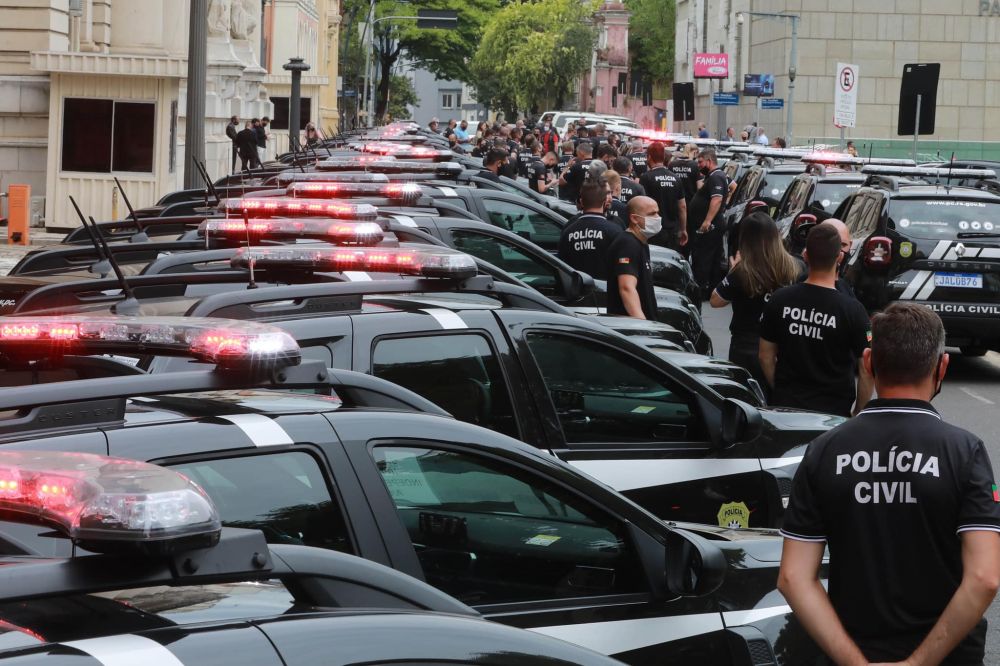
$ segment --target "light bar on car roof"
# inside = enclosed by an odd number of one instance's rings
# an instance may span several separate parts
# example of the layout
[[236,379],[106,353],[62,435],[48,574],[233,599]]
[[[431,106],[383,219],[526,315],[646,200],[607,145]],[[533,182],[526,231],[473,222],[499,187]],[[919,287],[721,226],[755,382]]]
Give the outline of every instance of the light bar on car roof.
[[294,268],[305,270],[332,272],[356,271],[379,272],[430,277],[465,279],[475,276],[478,272],[474,257],[448,248],[349,248],[286,246],[280,247],[260,247],[240,248],[231,260],[231,265],[236,268],[248,268],[252,265],[257,268]]
[[382,241],[384,236],[381,226],[375,222],[362,222],[344,221],[316,218],[252,218],[246,222],[241,218],[214,218],[203,221],[199,226],[199,232],[204,236],[218,235],[244,241],[248,237],[255,242],[262,239],[275,240],[314,239],[339,244],[366,245],[375,245]]
[[996,177],[995,171],[991,169],[965,169],[941,167],[937,168],[921,167],[912,167],[881,165],[864,165],[861,170],[863,174],[878,175],[888,175],[907,176],[919,178],[952,179],[967,179],[978,178],[983,179]]
[[294,197],[313,198],[358,197],[380,197],[398,201],[409,202],[418,199],[421,194],[420,186],[414,183],[393,182],[381,183],[308,182],[290,183],[287,188],[287,194]]
[[876,165],[911,167],[915,165],[914,161],[909,159],[870,158],[850,155],[846,153],[839,153],[820,151],[814,151],[802,156],[801,161],[807,163],[853,166]]
[[[388,174],[417,173],[429,173],[447,177],[458,175],[464,171],[463,166],[455,162],[398,161],[382,161],[369,162],[364,168],[373,172]],[[346,170],[343,165],[356,157],[347,159],[338,158],[319,161],[316,165],[318,171],[330,171]],[[356,163],[353,168],[357,171]]]
[[205,547],[217,543],[221,530],[221,520],[212,502],[201,488],[181,474],[149,463],[90,454],[43,451],[2,451],[0,455],[0,514],[13,521],[49,526],[89,550],[97,552],[114,552],[126,547],[157,546],[166,551],[178,540],[186,540],[190,547]]
[[341,182],[364,183],[379,183],[390,182],[386,174],[356,171],[352,172],[310,172],[286,171],[277,175],[277,183],[282,187],[294,182]]
[[733,153],[738,153],[751,154],[755,152],[757,148],[748,144],[738,144],[730,147],[728,150]]
[[352,145],[352,147],[363,152],[386,156],[392,156],[398,159],[428,159],[436,161],[448,161],[454,157],[454,153],[449,150],[432,148],[428,146],[381,142]]
[[361,221],[377,219],[377,209],[370,204],[330,200],[319,200],[299,199],[291,197],[248,197],[224,199],[219,203],[218,209],[222,212],[230,214],[241,214],[245,211],[249,217],[279,217],[283,216],[298,217],[325,217]]
[[150,354],[185,356],[217,365],[225,369],[254,370],[292,366],[300,363],[301,355],[297,342],[282,329],[263,324],[224,319],[171,317],[95,316],[46,316],[0,317],[0,352],[16,357],[39,358],[69,354],[78,355],[101,354],[137,355]]
[[760,147],[753,150],[753,155],[757,157],[786,158],[800,158],[811,151],[799,149],[787,149],[764,147]]

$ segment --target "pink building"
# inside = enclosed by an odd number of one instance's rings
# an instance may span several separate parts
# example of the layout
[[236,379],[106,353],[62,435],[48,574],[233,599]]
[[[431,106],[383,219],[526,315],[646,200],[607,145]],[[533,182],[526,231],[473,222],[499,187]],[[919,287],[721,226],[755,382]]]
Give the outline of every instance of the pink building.
[[666,100],[653,100],[653,105],[643,105],[641,95],[637,97],[631,96],[631,83],[629,79],[629,55],[628,50],[630,13],[620,0],[606,0],[594,19],[598,29],[598,42],[590,70],[581,77],[579,104],[580,109],[598,113],[624,116],[630,118],[646,128],[664,129],[657,117],[663,117],[667,108]]

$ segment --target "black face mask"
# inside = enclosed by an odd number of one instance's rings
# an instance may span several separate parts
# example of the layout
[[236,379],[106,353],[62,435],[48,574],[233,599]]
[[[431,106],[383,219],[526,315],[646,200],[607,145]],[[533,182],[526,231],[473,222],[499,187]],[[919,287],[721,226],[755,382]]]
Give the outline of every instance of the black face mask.
[[699,169],[700,173],[701,173],[706,176],[710,175],[711,171],[710,167],[704,166]]

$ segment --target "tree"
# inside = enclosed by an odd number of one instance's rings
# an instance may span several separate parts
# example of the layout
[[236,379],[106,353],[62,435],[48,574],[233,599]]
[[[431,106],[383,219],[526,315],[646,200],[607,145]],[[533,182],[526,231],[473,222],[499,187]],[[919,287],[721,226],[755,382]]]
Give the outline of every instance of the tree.
[[478,99],[513,116],[518,109],[533,111],[548,103],[561,105],[574,83],[589,64],[596,42],[596,29],[591,22],[596,4],[589,0],[540,0],[536,2],[515,0],[494,15],[487,24],[482,40],[471,63],[471,69]]
[[[480,39],[483,27],[489,16],[499,8],[502,0],[422,0],[419,4],[393,0],[376,0],[374,18],[380,19],[392,16],[414,17],[418,9],[453,10],[457,12],[457,23],[455,29],[421,29],[416,27],[416,21],[408,19],[386,19],[373,24],[373,53],[377,91],[375,116],[382,119],[387,109],[392,73],[398,62],[403,56],[434,73],[439,78],[451,78],[468,81],[469,75],[466,63],[473,54]],[[356,25],[367,18],[371,0],[344,0],[345,25]],[[343,49],[350,51],[350,35]],[[363,80],[363,70],[358,78]]]
[[631,13],[629,29],[629,48],[634,70],[649,76],[656,81],[664,83],[672,83],[674,78],[675,52],[676,3],[672,1],[656,0],[625,0],[625,5]]
[[394,119],[407,119],[411,115],[408,106],[418,103],[419,98],[413,86],[412,82],[408,77],[395,74],[391,76],[388,105],[388,114]]

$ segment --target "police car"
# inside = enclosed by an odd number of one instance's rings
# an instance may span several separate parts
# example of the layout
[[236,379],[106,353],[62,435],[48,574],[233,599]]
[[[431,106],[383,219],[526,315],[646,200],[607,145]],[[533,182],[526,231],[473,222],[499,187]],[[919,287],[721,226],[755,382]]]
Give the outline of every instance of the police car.
[[984,189],[948,186],[956,180],[993,178],[993,170],[936,168],[902,168],[873,166],[862,168],[869,177],[868,184],[843,202],[836,215],[848,225],[853,241],[852,254],[844,274],[862,303],[873,312],[896,300],[911,300],[925,305],[939,314],[945,325],[948,345],[959,347],[964,354],[977,356],[1000,347],[1000,194]]
[[[665,523],[592,479],[544,453],[498,433],[430,413],[386,409],[342,400],[322,362],[300,360],[302,354],[283,332],[258,328],[249,332],[233,322],[206,320],[190,331],[183,322],[96,317],[76,320],[63,317],[0,319],[0,350],[4,357],[60,368],[60,358],[98,353],[139,354],[148,346],[165,353],[212,358],[221,364],[213,370],[158,375],[137,375],[26,386],[0,391],[2,450],[41,452],[59,449],[161,464],[200,486],[216,506],[223,526],[261,530],[281,570],[300,570],[284,553],[304,545],[358,555],[428,583],[469,605],[490,620],[559,638],[635,664],[688,663],[692,659],[709,664],[805,664],[818,656],[774,586],[782,540],[771,530],[736,530]],[[196,580],[199,575],[239,581],[208,560],[167,549],[177,569]],[[316,593],[312,607],[332,595],[349,601],[380,593],[345,581]],[[191,621],[210,621],[216,604],[195,595],[173,601],[191,610]],[[127,567],[93,567],[104,589],[118,589]],[[253,579],[271,578],[263,545],[242,563],[254,571]],[[300,651],[312,645],[311,632],[290,633],[275,642],[279,649],[297,643]],[[61,479],[44,475],[54,503],[64,509],[67,496]],[[718,424],[732,438],[749,427],[737,418]],[[333,383],[333,396],[288,392]],[[18,490],[21,477],[9,474],[0,494]],[[158,515],[182,515],[175,496]],[[46,534],[20,535],[30,552]],[[247,595],[240,609],[271,608]],[[58,558],[69,556],[69,544],[54,539]],[[228,622],[258,632],[260,620]],[[345,646],[319,642],[323,649],[344,655]],[[384,593],[386,605],[406,607],[403,600]],[[394,643],[383,632],[363,642]],[[133,506],[117,495],[110,506]],[[463,633],[446,641],[467,645]],[[103,632],[119,632],[114,624],[101,624]],[[738,521],[739,507],[723,508]],[[159,641],[172,650],[185,642]],[[100,533],[103,524],[86,523]]]
[[[203,490],[182,474],[142,462],[87,453],[0,450],[0,545],[0,662],[12,666],[44,663],[57,665],[186,664],[235,663],[251,666],[291,666],[317,663],[347,665],[409,661],[500,663],[511,658],[526,664],[590,664],[608,666],[621,662],[547,637],[486,622],[472,609],[436,589],[388,567],[327,549],[266,542],[263,532],[222,526],[218,510]],[[60,556],[43,556],[37,550],[66,551]],[[29,536],[27,543],[17,540],[15,532]],[[376,640],[390,631],[394,641]]]
[[830,218],[844,200],[863,185],[867,177],[861,173],[841,169],[845,167],[867,163],[864,159],[820,153],[807,155],[801,161],[807,165],[805,172],[793,178],[775,210],[774,219],[789,251],[797,256],[804,248],[805,234],[795,233],[800,224],[814,225]]
[[[162,274],[129,279],[131,297],[113,280],[56,284],[32,291],[16,308],[21,314],[124,311],[163,315],[218,316],[277,323],[303,343],[311,357],[331,365],[370,373],[411,388],[461,419],[508,434],[551,452],[601,479],[665,518],[718,523],[722,504],[741,506],[742,525],[777,526],[803,444],[840,420],[822,415],[747,408],[746,418],[751,430],[728,442],[719,428],[724,413],[741,411],[743,407],[722,397],[686,371],[607,327],[573,317],[537,292],[479,275],[473,258],[453,250],[422,248],[267,246],[239,249],[231,261],[237,267],[254,267],[254,273]],[[299,281],[327,272],[390,270],[413,278],[246,288],[248,280],[271,274],[299,275]],[[179,368],[177,362],[163,357],[141,365],[157,372]]]
[[766,203],[772,215],[795,176],[805,171],[805,165],[800,161],[805,152],[800,150],[784,149],[770,149],[756,148],[751,154],[751,159],[756,159],[758,163],[746,169],[737,182],[737,187],[723,214],[725,228],[729,229],[743,217],[744,209],[749,202],[758,200]]

